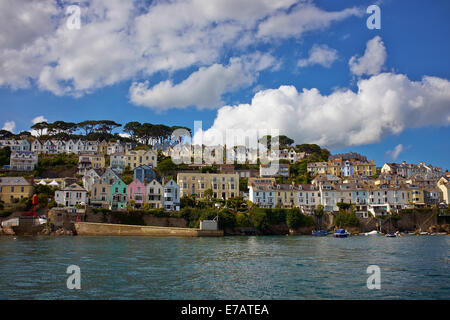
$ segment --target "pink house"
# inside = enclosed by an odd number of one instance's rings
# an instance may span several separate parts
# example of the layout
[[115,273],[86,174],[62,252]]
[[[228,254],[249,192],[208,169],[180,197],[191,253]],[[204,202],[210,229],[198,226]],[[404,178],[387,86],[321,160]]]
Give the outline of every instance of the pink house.
[[136,179],[128,185],[127,192],[127,199],[129,203],[133,199],[137,207],[139,207],[143,205],[145,198],[145,194],[146,190],[145,186],[142,182],[137,179]]

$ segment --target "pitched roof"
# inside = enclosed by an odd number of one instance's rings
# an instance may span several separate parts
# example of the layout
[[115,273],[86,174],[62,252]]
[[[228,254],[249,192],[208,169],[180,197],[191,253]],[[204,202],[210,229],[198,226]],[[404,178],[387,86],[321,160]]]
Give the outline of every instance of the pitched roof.
[[0,186],[12,186],[16,185],[20,186],[25,185],[30,185],[32,184],[25,179],[26,178],[20,177],[4,177],[0,178]]
[[86,190],[77,184],[75,183],[72,184],[63,189],[62,191],[82,191],[87,192]]

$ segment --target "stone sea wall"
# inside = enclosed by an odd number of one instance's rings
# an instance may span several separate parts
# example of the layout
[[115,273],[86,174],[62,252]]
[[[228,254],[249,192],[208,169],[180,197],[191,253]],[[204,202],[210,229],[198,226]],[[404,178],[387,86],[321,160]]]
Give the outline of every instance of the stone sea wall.
[[169,236],[184,237],[218,237],[223,236],[223,231],[207,231],[198,229],[188,228],[165,227],[151,226],[121,225],[123,224],[92,223],[86,222],[75,222],[74,225],[77,235],[90,235],[103,236],[107,235],[114,236],[119,236],[123,235],[128,236],[158,236],[165,237]]

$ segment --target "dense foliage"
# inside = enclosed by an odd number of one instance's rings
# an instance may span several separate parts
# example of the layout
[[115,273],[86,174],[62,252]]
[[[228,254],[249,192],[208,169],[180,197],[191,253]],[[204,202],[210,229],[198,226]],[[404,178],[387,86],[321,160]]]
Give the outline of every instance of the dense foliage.
[[291,228],[296,228],[310,226],[314,226],[314,221],[311,217],[303,215],[298,208],[290,209],[277,208],[275,209],[266,209],[254,207],[250,211],[250,217],[254,227],[260,231],[264,231],[268,229],[271,225],[275,225],[285,223]]
[[1,149],[0,150],[0,166],[9,165],[10,163],[10,156],[11,152],[10,147],[5,147]]
[[335,221],[335,226],[340,227],[358,227],[360,224],[359,220],[355,214],[354,212],[348,212],[342,211],[336,216]]

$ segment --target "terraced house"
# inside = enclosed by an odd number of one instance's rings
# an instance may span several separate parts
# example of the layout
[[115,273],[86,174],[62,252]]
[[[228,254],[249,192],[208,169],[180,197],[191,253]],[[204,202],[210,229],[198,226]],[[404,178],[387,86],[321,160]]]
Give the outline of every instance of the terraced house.
[[180,187],[180,193],[181,197],[195,194],[200,198],[205,198],[205,190],[211,189],[213,193],[213,198],[220,199],[227,199],[239,196],[239,177],[237,173],[224,173],[226,174],[217,173],[184,172],[179,172],[177,175],[177,183]]
[[33,187],[31,183],[22,177],[0,177],[0,200],[7,204],[10,204],[18,200],[23,198],[30,197],[33,191]]
[[133,204],[135,208],[141,208],[145,201],[146,191],[145,185],[140,181],[136,179],[128,185],[127,190],[127,199],[128,203]]
[[11,153],[10,158],[10,170],[13,171],[32,171],[38,163],[38,156],[36,153],[28,151],[15,151]]
[[157,167],[157,155],[155,151],[151,150],[145,151],[147,150],[133,150],[131,151],[127,151],[125,155],[125,160],[126,166],[128,166],[132,169],[136,168],[142,165],[146,165],[155,168]]
[[110,187],[109,191],[110,189],[109,205],[111,210],[118,210],[126,208],[127,202],[127,190],[128,186],[120,179],[117,179]]
[[298,188],[295,185],[291,184],[277,184],[275,187],[275,201],[277,206],[284,208],[291,208],[295,207],[297,195]]
[[179,211],[180,209],[180,193],[179,186],[171,178],[164,186],[163,201],[163,205],[165,210],[175,211]]
[[95,183],[93,184],[92,189],[90,192],[90,201],[89,201],[92,206],[106,207],[109,205],[110,199],[110,184],[106,182],[102,179],[100,179]]
[[150,208],[155,209],[162,208],[163,206],[163,186],[155,179],[146,185],[147,204],[148,202],[150,206]]

